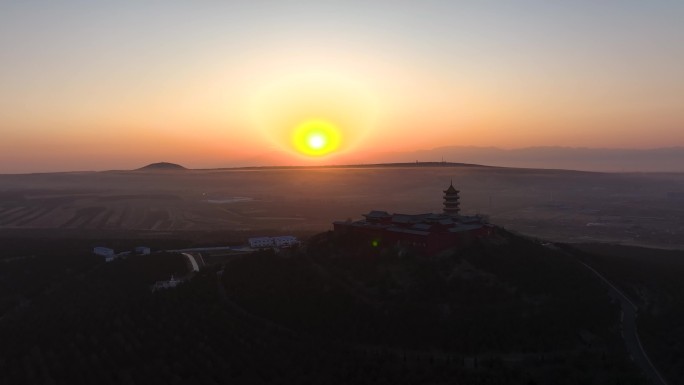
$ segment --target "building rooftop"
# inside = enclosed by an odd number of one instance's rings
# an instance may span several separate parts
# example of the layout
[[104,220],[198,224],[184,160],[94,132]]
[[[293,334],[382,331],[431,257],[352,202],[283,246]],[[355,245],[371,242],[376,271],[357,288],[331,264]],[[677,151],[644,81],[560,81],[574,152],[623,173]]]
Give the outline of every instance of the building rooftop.
[[430,224],[420,223],[416,224],[415,223],[412,227],[411,225],[411,229],[416,230],[425,231],[429,231],[432,227]]
[[387,228],[387,231],[394,232],[409,234],[424,236],[426,236],[430,234],[430,232],[428,231],[413,230],[411,229],[394,226]]
[[392,216],[387,212],[385,211],[380,211],[374,210],[365,215],[368,218],[388,218]]

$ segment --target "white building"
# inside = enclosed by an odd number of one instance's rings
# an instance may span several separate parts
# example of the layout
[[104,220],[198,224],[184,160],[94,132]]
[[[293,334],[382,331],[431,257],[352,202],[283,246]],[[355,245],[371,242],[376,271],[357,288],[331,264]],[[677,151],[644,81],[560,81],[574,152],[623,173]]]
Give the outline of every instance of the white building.
[[269,237],[253,237],[255,238],[248,238],[249,246],[254,249],[270,248],[274,246],[274,243],[273,238]]
[[115,255],[114,250],[109,248],[103,247],[95,247],[93,251],[95,255],[106,257]]
[[299,244],[299,242],[297,238],[293,236],[278,236],[272,238],[274,243],[276,247],[291,247]]
[[142,247],[136,247],[134,250],[135,253],[141,255],[148,255],[151,253],[151,249],[148,247],[144,247],[140,246]]
[[105,258],[105,262],[110,262],[117,258],[117,256],[114,252],[114,250],[109,248],[103,247],[95,247],[93,250],[94,254]]

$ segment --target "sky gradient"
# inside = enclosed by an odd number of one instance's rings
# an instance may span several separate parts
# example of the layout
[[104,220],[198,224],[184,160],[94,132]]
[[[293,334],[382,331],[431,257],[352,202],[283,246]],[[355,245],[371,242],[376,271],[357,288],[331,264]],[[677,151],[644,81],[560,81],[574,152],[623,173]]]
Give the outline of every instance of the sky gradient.
[[[534,146],[572,146],[610,148],[649,148],[684,145],[684,1],[420,1],[142,1],[96,2],[79,1],[41,2],[29,1],[0,3],[0,173],[78,170],[126,169],[161,160],[180,163],[190,168],[235,166],[258,163],[289,164],[344,163],[350,161],[372,161],[374,154],[428,149],[443,146],[491,146],[510,148]],[[314,160],[295,153],[288,137],[294,126],[309,118],[331,120],[341,131],[340,152]]]

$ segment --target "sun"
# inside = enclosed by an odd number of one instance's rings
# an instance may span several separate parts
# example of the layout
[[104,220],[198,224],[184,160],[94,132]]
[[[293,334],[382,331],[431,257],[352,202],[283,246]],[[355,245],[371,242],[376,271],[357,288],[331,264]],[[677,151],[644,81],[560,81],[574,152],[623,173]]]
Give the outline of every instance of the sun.
[[341,139],[340,131],[335,125],[327,121],[319,119],[311,119],[303,122],[296,126],[292,135],[292,143],[295,149],[302,154],[314,157],[320,157],[331,153],[338,149]]
[[370,133],[377,128],[377,120],[381,115],[381,106],[372,89],[368,88],[369,82],[343,70],[337,70],[333,67],[323,69],[304,66],[300,69],[279,69],[271,74],[258,79],[259,83],[250,88],[251,95],[243,99],[248,103],[245,107],[252,121],[246,124],[256,127],[267,141],[285,156],[311,164],[336,160],[353,153],[367,138]]

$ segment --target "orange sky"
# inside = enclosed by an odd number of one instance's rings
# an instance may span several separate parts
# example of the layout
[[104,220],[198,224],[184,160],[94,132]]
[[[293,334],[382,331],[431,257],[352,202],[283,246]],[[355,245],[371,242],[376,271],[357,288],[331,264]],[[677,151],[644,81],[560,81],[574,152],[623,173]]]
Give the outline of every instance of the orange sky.
[[[18,4],[0,6],[0,135],[0,173],[72,170],[125,169],[164,159],[195,168],[267,163],[296,164],[372,161],[374,154],[466,145],[511,148],[543,145],[647,148],[684,145],[684,27],[681,23],[684,7],[676,3],[646,6],[625,1],[620,8],[578,4],[552,5],[524,0],[515,10],[502,1],[495,5],[453,5],[430,1],[391,5],[336,4],[269,2],[259,5],[190,5],[174,1],[158,7],[130,2],[115,8],[78,4],[49,8]],[[340,151],[325,158],[309,159],[295,154],[287,137],[299,120],[323,118],[337,124],[343,136]]]

